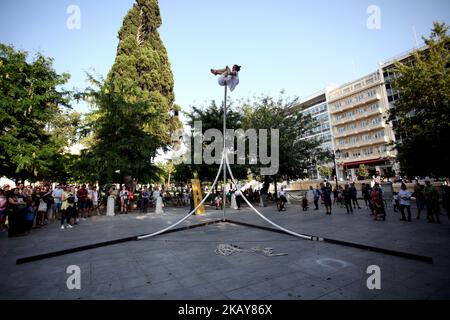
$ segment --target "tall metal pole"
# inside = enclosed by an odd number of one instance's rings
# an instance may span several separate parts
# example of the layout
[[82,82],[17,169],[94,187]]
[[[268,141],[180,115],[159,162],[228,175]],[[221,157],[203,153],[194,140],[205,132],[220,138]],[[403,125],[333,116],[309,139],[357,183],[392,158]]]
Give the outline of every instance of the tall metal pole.
[[224,155],[223,162],[223,221],[227,220],[226,219],[226,190],[227,176],[226,172],[227,168],[226,163],[226,157],[228,156],[226,148],[226,123],[227,101],[227,81],[225,81],[225,92],[224,96],[223,127],[223,149]]
[[336,152],[334,150],[333,153],[334,162],[335,172],[335,178],[336,186],[336,190],[338,190],[338,169],[336,156]]

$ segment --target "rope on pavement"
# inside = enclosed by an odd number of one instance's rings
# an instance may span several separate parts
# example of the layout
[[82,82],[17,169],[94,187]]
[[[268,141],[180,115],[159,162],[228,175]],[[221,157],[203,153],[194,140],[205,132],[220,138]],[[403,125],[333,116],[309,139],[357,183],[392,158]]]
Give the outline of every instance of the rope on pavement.
[[219,244],[215,252],[218,255],[229,256],[237,252],[259,253],[265,256],[270,257],[284,256],[289,255],[286,253],[279,253],[275,254],[274,249],[270,248],[264,248],[254,247],[249,249],[245,249],[234,245],[226,244]]
[[301,201],[304,199],[302,197],[299,199],[295,197],[289,193],[287,193],[288,195],[289,196],[293,199],[297,201]]

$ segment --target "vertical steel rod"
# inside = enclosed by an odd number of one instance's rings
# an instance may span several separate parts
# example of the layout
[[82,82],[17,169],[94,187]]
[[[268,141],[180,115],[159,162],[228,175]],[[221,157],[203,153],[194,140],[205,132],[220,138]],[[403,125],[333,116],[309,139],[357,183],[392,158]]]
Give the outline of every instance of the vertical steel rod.
[[223,126],[223,151],[224,153],[222,161],[224,162],[223,169],[223,221],[227,220],[226,219],[226,185],[227,181],[226,166],[226,158],[224,158],[228,156],[226,148],[226,123],[227,101],[227,81],[225,81],[225,92],[224,97]]

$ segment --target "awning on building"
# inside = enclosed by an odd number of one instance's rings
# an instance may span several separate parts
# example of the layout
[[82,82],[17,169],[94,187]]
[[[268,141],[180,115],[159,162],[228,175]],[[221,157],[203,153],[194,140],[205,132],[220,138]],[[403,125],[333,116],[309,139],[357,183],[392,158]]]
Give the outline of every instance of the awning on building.
[[358,161],[354,162],[342,163],[338,164],[346,168],[358,167],[363,164],[366,165],[382,165],[386,163],[386,161],[388,161],[390,160],[386,158],[383,158],[379,159],[375,159]]

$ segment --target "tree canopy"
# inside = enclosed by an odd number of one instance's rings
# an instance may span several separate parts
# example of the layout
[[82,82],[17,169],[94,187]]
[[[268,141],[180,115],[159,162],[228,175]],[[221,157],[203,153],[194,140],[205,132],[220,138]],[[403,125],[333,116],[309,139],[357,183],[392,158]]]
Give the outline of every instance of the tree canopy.
[[[254,100],[236,103],[236,107],[230,106],[227,111],[227,129],[254,129],[258,134],[260,129],[279,129],[280,135],[279,142],[279,170],[275,177],[281,177],[286,179],[303,178],[307,175],[304,171],[313,163],[328,160],[330,154],[320,148],[320,141],[313,139],[301,139],[316,125],[314,120],[309,116],[304,116],[301,111],[292,107],[292,102],[282,97],[277,100],[267,96],[263,96]],[[202,133],[209,129],[217,129],[222,132],[223,122],[223,108],[212,101],[209,106],[201,108],[193,107],[192,112],[185,114],[188,118],[188,124],[193,127],[195,121],[202,121]],[[178,164],[176,168],[175,178],[189,179],[193,177],[196,171],[201,179],[210,181],[215,179],[219,165],[198,165]],[[249,159],[249,140],[246,135],[246,165],[232,165],[235,177],[239,179],[248,179],[250,173],[259,180],[268,179],[260,174],[261,164],[251,165]],[[269,132],[268,150],[270,151],[272,144]],[[208,143],[203,142],[203,150],[207,147]],[[260,142],[256,153],[259,155]]]
[[119,42],[115,61],[105,81],[88,77],[95,87],[86,90],[85,97],[95,108],[87,118],[91,120],[86,123],[87,132],[92,131],[88,149],[84,152],[82,161],[88,166],[96,179],[102,182],[122,182],[126,176],[138,177],[141,182],[150,182],[156,175],[158,169],[153,162],[158,150],[167,150],[171,143],[172,133],[181,126],[178,117],[179,107],[174,104],[173,77],[166,50],[157,31],[161,24],[161,19],[157,0],[137,0],[124,19],[123,24],[118,34]]
[[[329,159],[329,153],[320,148],[320,141],[316,139],[304,139],[316,124],[313,118],[304,115],[301,110],[293,107],[293,102],[283,97],[276,100],[273,97],[263,96],[251,103],[247,103],[244,107],[244,119],[243,124],[245,129],[251,128],[258,129],[280,129],[279,150],[279,161],[280,167],[277,175],[288,179],[305,178],[307,175],[307,168],[313,163],[322,163]],[[269,151],[272,148],[268,147]]]
[[31,60],[28,53],[23,51],[17,51],[11,46],[0,44],[0,174],[18,180],[28,180],[33,181],[45,179],[52,179],[59,180],[64,174],[64,154],[72,141],[75,140],[80,114],[72,111],[69,105],[71,93],[61,88],[70,78],[68,73],[58,74],[53,68],[53,59],[46,57],[39,53]]
[[399,99],[390,111],[389,120],[395,123],[394,129],[401,138],[395,144],[402,172],[410,176],[450,176],[450,161],[449,154],[446,150],[450,139],[450,107],[449,103],[450,95],[450,39],[448,34],[449,28],[445,23],[435,23],[429,38],[424,38],[427,48],[423,51],[416,51],[410,60],[404,63],[397,63],[395,70],[396,77],[393,82],[393,86],[399,93]]
[[[188,119],[188,124],[192,129],[194,126],[194,122],[199,121],[202,123],[202,135],[209,129],[218,129],[221,133],[223,129],[223,105],[217,105],[215,101],[211,101],[208,107],[199,107],[193,106],[191,112],[185,114]],[[215,179],[219,165],[215,164],[211,165],[199,164],[194,164],[188,165],[184,164],[177,165],[177,172],[176,177],[187,178],[186,172],[189,173],[191,180],[196,175],[203,180],[212,181]],[[231,102],[227,107],[227,129],[237,129],[242,128],[243,114],[237,111]],[[237,179],[241,179],[247,177],[247,169],[243,166],[233,166]],[[205,149],[208,144],[203,142],[203,149]]]

